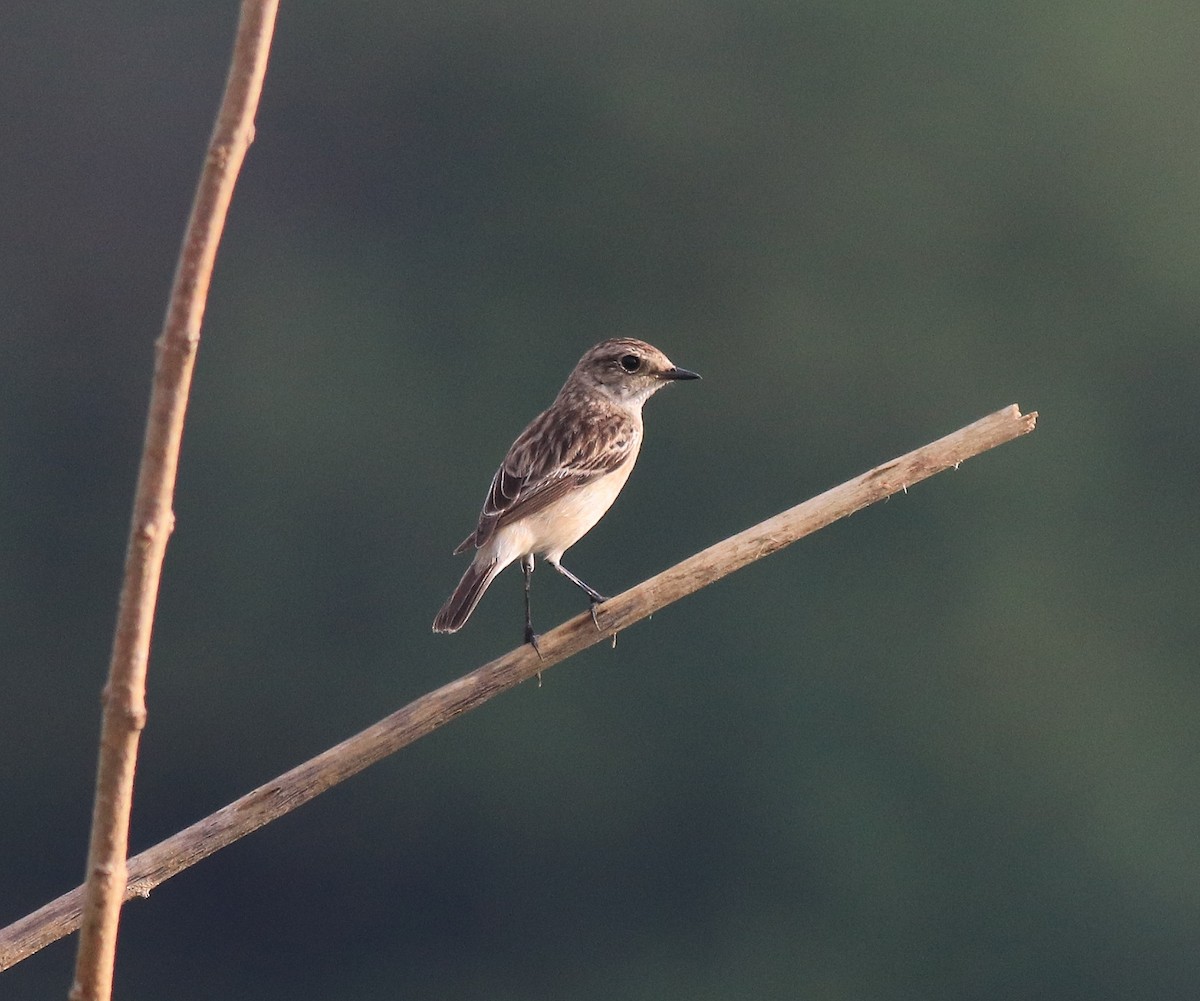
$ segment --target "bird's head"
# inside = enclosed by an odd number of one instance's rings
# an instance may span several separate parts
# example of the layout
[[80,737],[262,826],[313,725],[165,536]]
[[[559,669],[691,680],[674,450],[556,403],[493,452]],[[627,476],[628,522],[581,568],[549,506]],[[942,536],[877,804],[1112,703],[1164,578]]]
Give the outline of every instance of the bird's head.
[[600,392],[619,404],[638,407],[650,396],[669,382],[700,379],[697,373],[675,366],[663,352],[646,342],[631,338],[615,338],[601,342],[585,353],[576,366],[568,383],[575,382],[582,388]]

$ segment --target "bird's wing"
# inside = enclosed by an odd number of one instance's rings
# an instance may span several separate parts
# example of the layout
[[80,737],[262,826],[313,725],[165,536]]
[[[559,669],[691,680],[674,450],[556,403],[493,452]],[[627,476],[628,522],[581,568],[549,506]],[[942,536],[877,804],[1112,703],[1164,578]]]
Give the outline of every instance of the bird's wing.
[[598,410],[567,412],[551,408],[538,416],[515,441],[493,478],[475,531],[455,550],[455,554],[485,545],[500,527],[544,509],[567,492],[620,467],[637,447],[640,431],[635,421],[624,414]]

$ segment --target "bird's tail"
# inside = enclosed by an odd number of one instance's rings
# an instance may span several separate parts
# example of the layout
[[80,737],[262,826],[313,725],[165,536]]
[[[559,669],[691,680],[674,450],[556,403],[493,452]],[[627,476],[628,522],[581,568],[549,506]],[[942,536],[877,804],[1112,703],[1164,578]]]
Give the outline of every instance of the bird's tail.
[[503,567],[499,566],[497,560],[493,559],[489,561],[474,562],[468,567],[455,590],[436,616],[433,625],[433,631],[441,633],[451,633],[460,629],[468,619],[491,582]]

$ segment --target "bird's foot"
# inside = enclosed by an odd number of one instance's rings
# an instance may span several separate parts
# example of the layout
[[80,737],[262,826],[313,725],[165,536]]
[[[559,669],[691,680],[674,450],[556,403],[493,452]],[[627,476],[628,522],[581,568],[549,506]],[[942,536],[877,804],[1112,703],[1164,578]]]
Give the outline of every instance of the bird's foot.
[[[531,645],[540,660],[544,659],[540,649],[539,638],[533,631],[531,626],[527,626],[524,635],[524,642]],[[536,672],[538,682],[539,689],[542,683],[542,675],[540,670]]]
[[[603,596],[598,596],[590,599],[589,612],[594,626],[598,632],[604,632],[598,621],[596,610],[597,605],[610,599]],[[616,649],[617,633],[613,632],[611,637],[612,643],[612,647]]]
[[597,605],[610,599],[598,594],[597,594],[589,597],[589,613],[597,631],[603,632],[598,621],[596,610]]

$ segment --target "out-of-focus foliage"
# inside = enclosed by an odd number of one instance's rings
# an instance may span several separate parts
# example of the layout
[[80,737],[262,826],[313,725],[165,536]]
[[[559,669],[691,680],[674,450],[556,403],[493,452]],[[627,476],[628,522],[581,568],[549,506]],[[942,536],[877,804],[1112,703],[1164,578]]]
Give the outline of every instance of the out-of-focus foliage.
[[[567,564],[608,593],[878,462],[1013,401],[1043,414],[1037,433],[890,500],[710,589],[462,720],[173,881],[125,911],[116,994],[191,999],[579,999],[1188,997],[1200,992],[1198,584],[1200,333],[1200,21],[1184,2],[971,5],[819,2],[319,4],[285,3],[258,125],[220,256],[199,359],[153,654],[132,840],[139,850],[520,639],[520,576],[505,575],[461,634],[435,638],[429,622],[463,566],[449,552],[470,527],[495,462],[588,345],[612,333],[642,335],[706,378],[654,399],[641,463],[621,500]],[[0,924],[75,885],[82,874],[98,715],[152,360],[177,246],[225,72],[235,4],[5,4],[0,175],[0,725]],[[0,996],[17,1001],[66,992],[74,945],[63,941],[0,977]],[[536,621],[545,628],[582,607],[569,585],[543,572],[535,578]]]

